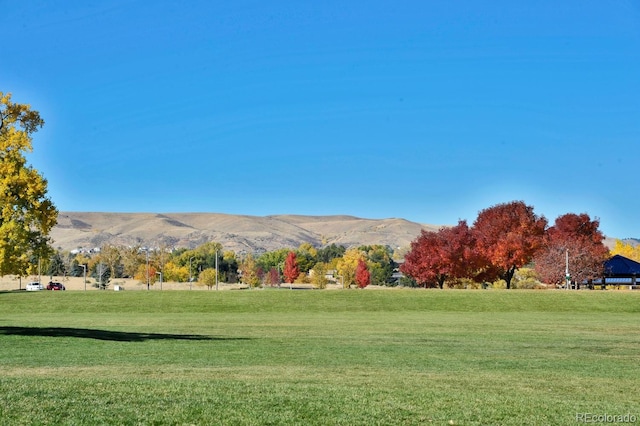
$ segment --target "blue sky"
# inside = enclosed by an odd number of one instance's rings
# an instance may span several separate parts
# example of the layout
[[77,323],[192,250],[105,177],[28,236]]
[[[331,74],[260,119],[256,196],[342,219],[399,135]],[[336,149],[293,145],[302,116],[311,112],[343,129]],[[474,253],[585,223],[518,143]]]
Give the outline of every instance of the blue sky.
[[427,224],[455,224],[459,218],[473,222],[480,210],[503,201],[523,200],[551,222],[562,213],[587,213],[600,219],[603,233],[617,238],[640,237],[640,1],[348,1],[184,1],[0,0],[4,41],[0,45],[0,90],[40,111],[47,124],[34,137],[35,150],[28,160],[48,178],[50,195],[60,211],[170,212],[214,212],[255,215],[284,214],[347,214],[368,218],[400,217]]

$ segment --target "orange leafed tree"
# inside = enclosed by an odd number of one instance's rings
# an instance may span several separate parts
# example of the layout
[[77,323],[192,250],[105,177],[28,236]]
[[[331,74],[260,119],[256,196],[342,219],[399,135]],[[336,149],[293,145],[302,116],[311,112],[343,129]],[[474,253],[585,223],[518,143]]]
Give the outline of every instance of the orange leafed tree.
[[536,215],[532,206],[527,205],[521,201],[515,201],[507,203],[498,204],[481,211],[474,223],[472,230],[476,243],[477,254],[486,261],[484,270],[491,273],[486,275],[485,279],[491,279],[490,275],[503,279],[506,283],[507,290],[511,285],[511,281],[517,269],[529,263],[537,252],[542,248],[547,224],[547,220],[542,216]]
[[604,262],[608,256],[608,250],[604,243],[604,236],[599,229],[599,220],[592,220],[587,213],[578,214],[570,213],[557,218],[554,225],[548,229],[543,249],[535,256],[535,269],[542,281],[551,284],[561,285],[565,279],[567,250],[569,258],[569,268],[572,279],[577,282],[601,277],[603,273]]
[[370,284],[370,273],[366,263],[363,259],[359,259],[358,262],[355,273],[356,282],[359,288],[364,288]]
[[290,251],[287,256],[285,262],[283,274],[285,279],[285,283],[293,283],[300,274],[295,252]]
[[436,232],[423,230],[418,238],[411,243],[411,249],[405,257],[405,261],[401,267],[401,272],[413,278],[419,285],[428,286],[436,286],[442,289],[446,280],[473,276],[476,272],[477,268],[476,254],[474,250],[474,244],[473,237],[466,222],[462,220],[455,227],[445,227]]

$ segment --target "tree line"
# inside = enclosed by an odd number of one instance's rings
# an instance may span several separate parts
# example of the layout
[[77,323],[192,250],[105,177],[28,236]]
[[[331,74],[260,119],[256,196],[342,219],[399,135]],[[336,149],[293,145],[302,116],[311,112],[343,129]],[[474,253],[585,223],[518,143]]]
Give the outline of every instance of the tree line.
[[[512,280],[519,269],[529,265],[535,272],[540,281],[557,286],[569,281],[580,283],[603,276],[604,262],[610,253],[604,242],[604,236],[599,229],[599,220],[593,220],[586,214],[569,213],[558,217],[553,225],[549,226],[546,218],[535,213],[534,208],[519,200],[507,203],[498,204],[480,211],[471,227],[463,219],[454,227],[444,227],[437,231],[422,231],[420,236],[413,241],[400,270],[422,286],[443,288],[445,284],[452,285],[462,280],[485,283],[503,279],[507,289],[511,288]],[[567,277],[567,266],[570,273]]]
[[[152,285],[158,282],[161,276],[164,281],[191,283],[212,287],[217,283],[243,283],[252,287],[263,286],[277,286],[284,283],[299,283],[312,284],[316,287],[323,288],[332,281],[347,287],[354,285],[361,287],[369,285],[396,285],[393,275],[399,265],[393,258],[393,251],[389,246],[369,245],[349,248],[334,244],[319,249],[306,242],[295,248],[284,248],[259,254],[229,251],[217,242],[207,242],[193,249],[160,247],[153,249],[119,246],[107,244],[94,253],[74,253],[58,250],[49,258],[42,261],[40,265],[46,275],[81,277],[85,274],[100,283],[106,283],[115,278],[133,278],[144,284]],[[34,272],[35,264],[30,271]]]

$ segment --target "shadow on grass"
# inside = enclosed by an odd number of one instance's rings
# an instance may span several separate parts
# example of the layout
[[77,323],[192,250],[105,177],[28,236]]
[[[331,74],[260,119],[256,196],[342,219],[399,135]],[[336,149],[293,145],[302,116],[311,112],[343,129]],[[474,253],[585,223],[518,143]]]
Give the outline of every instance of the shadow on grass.
[[149,340],[186,340],[195,341],[218,340],[248,340],[248,338],[220,337],[214,337],[202,335],[192,335],[153,333],[124,332],[104,330],[77,328],[45,327],[20,327],[2,326],[0,329],[0,335],[38,336],[49,337],[70,337],[125,342],[141,342]]

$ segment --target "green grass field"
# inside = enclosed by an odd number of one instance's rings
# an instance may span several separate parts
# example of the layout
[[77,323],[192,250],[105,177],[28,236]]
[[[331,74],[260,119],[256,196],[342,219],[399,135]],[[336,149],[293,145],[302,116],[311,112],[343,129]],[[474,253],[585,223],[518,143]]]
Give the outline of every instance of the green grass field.
[[124,424],[198,424],[345,424],[568,425],[601,415],[632,415],[640,423],[640,292],[590,291],[433,291],[429,290],[339,291],[258,290],[254,291],[88,292],[0,292],[0,417],[2,424]]

